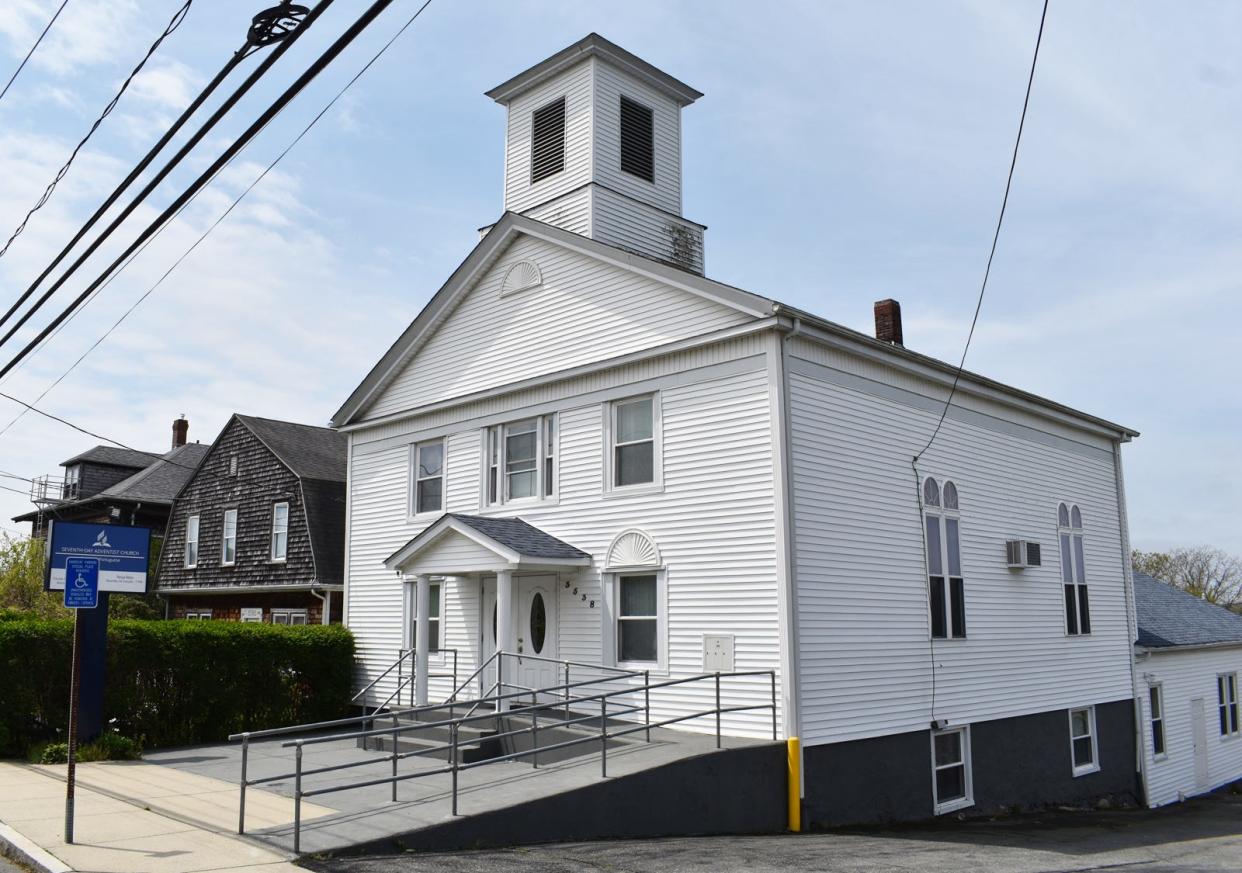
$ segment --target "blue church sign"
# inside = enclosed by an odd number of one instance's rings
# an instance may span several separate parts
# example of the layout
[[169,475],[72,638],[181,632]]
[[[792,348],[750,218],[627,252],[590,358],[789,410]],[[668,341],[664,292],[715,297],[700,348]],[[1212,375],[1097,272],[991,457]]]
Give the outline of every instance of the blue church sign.
[[149,528],[53,521],[49,533],[49,559],[45,587],[49,590],[64,590],[67,564],[70,559],[88,558],[98,561],[97,579],[99,592],[147,593],[151,532]]

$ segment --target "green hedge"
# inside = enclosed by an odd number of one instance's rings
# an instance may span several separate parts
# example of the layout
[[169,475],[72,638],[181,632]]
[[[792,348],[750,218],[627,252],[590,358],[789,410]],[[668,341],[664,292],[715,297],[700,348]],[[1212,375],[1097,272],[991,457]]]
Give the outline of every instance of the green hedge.
[[[353,667],[354,641],[348,630],[340,626],[282,626],[223,622],[145,621],[119,620],[110,622],[104,716],[121,734],[138,739],[148,748],[218,741],[233,732],[330,719],[347,714]],[[69,621],[0,621],[0,755],[20,755],[36,743],[62,739],[67,726],[72,625]]]

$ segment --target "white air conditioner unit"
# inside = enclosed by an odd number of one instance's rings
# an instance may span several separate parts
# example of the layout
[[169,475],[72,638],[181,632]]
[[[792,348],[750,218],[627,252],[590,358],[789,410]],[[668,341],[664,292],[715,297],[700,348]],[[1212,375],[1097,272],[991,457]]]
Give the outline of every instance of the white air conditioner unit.
[[1020,539],[1006,541],[1006,552],[1007,566],[1012,569],[1041,566],[1041,560],[1040,543]]

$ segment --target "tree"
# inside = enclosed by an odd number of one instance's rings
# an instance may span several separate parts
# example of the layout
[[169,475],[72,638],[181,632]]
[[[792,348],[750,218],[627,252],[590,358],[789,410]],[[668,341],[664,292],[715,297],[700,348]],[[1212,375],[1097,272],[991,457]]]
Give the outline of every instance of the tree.
[[60,593],[43,591],[44,569],[44,541],[32,538],[17,539],[4,535],[0,540],[0,607],[31,613],[40,618],[66,618],[71,612],[64,607]]
[[1136,550],[1132,553],[1132,563],[1135,569],[1162,580],[1192,595],[1216,604],[1237,610],[1242,607],[1242,559],[1215,548],[1204,546],[1175,548],[1167,552],[1144,552]]

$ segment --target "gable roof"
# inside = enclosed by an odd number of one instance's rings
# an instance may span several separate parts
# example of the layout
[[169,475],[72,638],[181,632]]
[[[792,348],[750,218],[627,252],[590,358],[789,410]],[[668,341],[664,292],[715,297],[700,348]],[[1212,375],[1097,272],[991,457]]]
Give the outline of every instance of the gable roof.
[[589,57],[600,57],[644,82],[682,106],[687,106],[704,95],[700,92],[597,34],[592,32],[580,40],[486,92],[487,96],[505,105],[517,96]]
[[347,440],[345,436],[328,428],[269,419],[235,413],[234,417],[249,430],[299,478],[339,482],[345,482],[347,473]]
[[211,446],[198,443],[189,443],[181,446],[165,454],[159,459],[139,472],[86,499],[108,499],[169,504],[194,473]]
[[531,565],[550,564],[572,566],[587,566],[593,561],[589,554],[533,526],[519,518],[495,518],[452,513],[446,513],[384,560],[386,568],[400,570],[425,549],[447,532],[454,531],[478,543],[512,565]]
[[84,462],[123,467],[132,467],[136,469],[143,469],[162,456],[158,453],[153,453],[119,447],[103,445],[98,445],[61,463],[60,466],[65,467]]
[[1147,648],[1160,649],[1205,646],[1234,643],[1242,645],[1242,617],[1225,608],[1204,601],[1147,574],[1133,571],[1133,578],[1138,620],[1138,645]]

